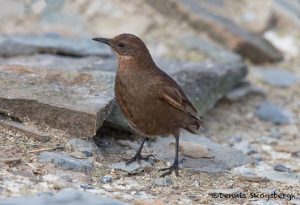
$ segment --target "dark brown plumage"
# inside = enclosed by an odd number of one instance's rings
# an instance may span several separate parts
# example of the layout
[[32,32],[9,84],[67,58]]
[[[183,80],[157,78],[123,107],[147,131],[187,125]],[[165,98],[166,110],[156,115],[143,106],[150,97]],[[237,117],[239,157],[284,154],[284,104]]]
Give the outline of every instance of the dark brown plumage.
[[174,171],[178,176],[178,153],[180,129],[182,128],[194,133],[201,127],[202,121],[197,111],[184,93],[180,86],[170,77],[155,64],[147,48],[141,39],[131,34],[122,34],[111,39],[101,38],[94,38],[93,40],[109,45],[118,57],[118,69],[115,81],[115,90],[116,98],[122,112],[128,121],[131,127],[140,135],[145,137],[137,153],[130,162],[142,159],[147,159],[149,157],[142,157],[141,152],[145,139],[160,135],[174,135],[176,139],[176,152],[174,164],[170,167],[162,170],[167,171],[162,176],[170,174]]

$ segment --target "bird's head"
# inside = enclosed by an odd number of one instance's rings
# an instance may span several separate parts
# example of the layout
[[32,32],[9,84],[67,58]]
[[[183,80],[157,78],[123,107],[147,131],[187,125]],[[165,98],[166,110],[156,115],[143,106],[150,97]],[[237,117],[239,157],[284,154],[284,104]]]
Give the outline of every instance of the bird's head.
[[149,53],[148,49],[147,48],[142,40],[136,36],[132,34],[122,34],[110,39],[108,38],[93,38],[92,40],[103,43],[109,45],[119,58],[120,57],[133,57],[137,56],[148,55]]

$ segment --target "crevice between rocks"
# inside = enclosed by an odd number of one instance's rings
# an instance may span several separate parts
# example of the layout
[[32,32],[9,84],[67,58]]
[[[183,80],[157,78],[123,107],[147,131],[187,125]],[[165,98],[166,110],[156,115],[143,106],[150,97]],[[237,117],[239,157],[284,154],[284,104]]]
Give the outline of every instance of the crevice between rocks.
[[3,111],[0,111],[0,120],[8,120],[13,121],[17,123],[23,123],[23,121],[19,118],[15,116],[12,116],[7,113]]

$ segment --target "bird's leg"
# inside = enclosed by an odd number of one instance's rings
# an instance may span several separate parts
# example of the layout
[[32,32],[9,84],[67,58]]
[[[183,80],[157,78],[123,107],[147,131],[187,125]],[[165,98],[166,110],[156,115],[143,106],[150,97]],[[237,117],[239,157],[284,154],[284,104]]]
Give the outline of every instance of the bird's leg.
[[179,176],[179,161],[178,157],[179,147],[179,134],[177,135],[175,135],[176,143],[175,155],[175,159],[173,165],[167,168],[160,169],[159,171],[167,171],[163,173],[160,177],[164,177],[168,175],[172,174],[173,170],[174,171],[176,176]]
[[154,155],[148,155],[143,157],[141,154],[142,149],[145,142],[146,141],[149,139],[146,137],[145,137],[142,142],[137,152],[134,157],[133,157],[125,163],[127,164],[127,165],[132,163],[136,161],[145,160],[149,160],[150,157],[154,157]]

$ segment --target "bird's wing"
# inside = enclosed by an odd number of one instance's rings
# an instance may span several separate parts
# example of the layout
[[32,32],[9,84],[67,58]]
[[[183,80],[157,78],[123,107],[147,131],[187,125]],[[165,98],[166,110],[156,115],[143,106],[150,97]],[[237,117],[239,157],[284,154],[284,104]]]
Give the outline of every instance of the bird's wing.
[[197,111],[195,108],[184,94],[183,91],[180,90],[174,87],[169,87],[169,86],[163,88],[160,93],[160,97],[168,103],[178,109],[191,116],[196,118],[197,119],[201,120],[200,116],[199,116]]

